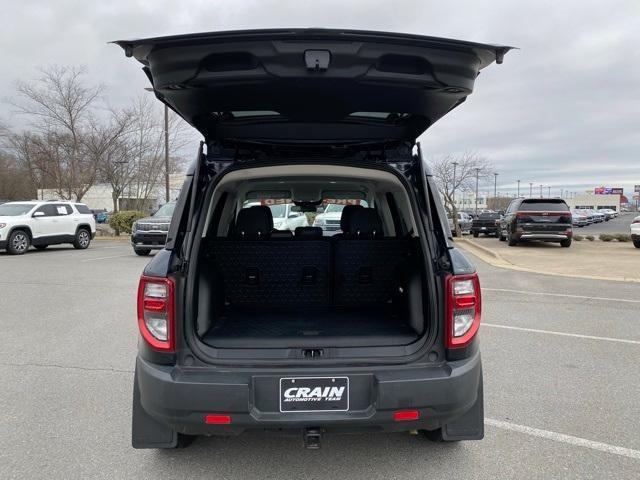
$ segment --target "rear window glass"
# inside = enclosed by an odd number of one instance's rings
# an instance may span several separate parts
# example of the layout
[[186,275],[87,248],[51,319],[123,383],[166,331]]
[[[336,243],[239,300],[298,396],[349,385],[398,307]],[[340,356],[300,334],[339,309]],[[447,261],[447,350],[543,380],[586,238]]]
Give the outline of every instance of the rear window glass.
[[526,200],[528,201],[523,201],[519,208],[520,211],[568,211],[569,209],[566,203],[562,201],[536,200]]
[[86,205],[82,204],[75,204],[76,209],[77,209],[80,214],[91,214],[91,211]]

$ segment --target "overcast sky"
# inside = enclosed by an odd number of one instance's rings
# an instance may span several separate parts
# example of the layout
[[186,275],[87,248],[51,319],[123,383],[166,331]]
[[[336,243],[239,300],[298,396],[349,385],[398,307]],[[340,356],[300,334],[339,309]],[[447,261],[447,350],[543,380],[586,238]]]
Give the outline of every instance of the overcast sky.
[[[514,189],[519,178],[528,191],[528,183],[551,185],[553,195],[562,189],[580,192],[595,186],[623,186],[630,195],[633,184],[640,184],[640,1],[479,1],[322,0],[313,2],[280,0],[187,1],[133,0],[90,1],[86,0],[22,0],[3,3],[0,24],[0,86],[6,98],[12,96],[16,78],[34,78],[38,66],[53,64],[82,64],[88,67],[91,80],[106,84],[105,97],[112,105],[122,105],[148,85],[138,63],[125,58],[120,48],[106,43],[113,40],[194,32],[251,28],[303,27],[353,28],[404,32],[509,45],[521,48],[509,53],[502,65],[492,65],[482,72],[468,101],[435,124],[421,139],[426,156],[431,157],[472,149],[489,158],[498,173],[498,190]],[[13,121],[11,107],[0,105],[0,121]]]

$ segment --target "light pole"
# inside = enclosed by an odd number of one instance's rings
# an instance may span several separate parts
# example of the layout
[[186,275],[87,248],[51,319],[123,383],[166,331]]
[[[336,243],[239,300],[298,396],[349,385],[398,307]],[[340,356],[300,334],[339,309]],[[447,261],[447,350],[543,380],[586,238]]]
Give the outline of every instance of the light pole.
[[520,196],[520,184],[521,180],[517,180],[517,198],[521,197]]
[[475,168],[476,174],[476,179],[475,198],[475,215],[477,218],[478,210],[478,188],[479,176],[479,172],[480,168]]
[[551,198],[551,186],[548,186],[548,197]]
[[[170,193],[169,170],[169,132],[168,117],[169,119],[168,107],[166,103],[163,103],[164,109],[164,145],[165,167],[165,201],[168,202],[170,201]],[[154,89],[149,87],[145,87],[145,90],[153,93]]]
[[453,179],[452,196],[454,207],[455,208],[456,208],[455,201],[456,178],[456,168],[458,164],[459,163],[454,161],[453,164]]
[[530,197],[532,197],[532,187],[533,183],[531,182],[529,183],[530,187]]
[[543,198],[543,185],[541,184],[539,185],[540,189],[540,198]]
[[494,173],[494,198],[498,197],[497,196],[497,178],[499,174],[498,173]]

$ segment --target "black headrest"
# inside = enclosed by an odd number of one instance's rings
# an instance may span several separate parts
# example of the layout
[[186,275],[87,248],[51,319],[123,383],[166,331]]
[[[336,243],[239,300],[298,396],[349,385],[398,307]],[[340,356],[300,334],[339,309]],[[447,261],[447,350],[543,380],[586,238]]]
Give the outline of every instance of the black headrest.
[[340,222],[340,227],[343,232],[348,232],[349,228],[351,215],[356,211],[363,208],[361,205],[346,205],[342,211]]
[[366,237],[381,236],[383,235],[382,224],[381,220],[376,210],[372,208],[363,208],[354,211],[349,222],[349,234],[354,237]]
[[323,231],[321,227],[312,227],[309,226],[305,227],[297,227],[295,230],[295,237],[316,238],[323,236]]
[[268,206],[253,206],[249,208],[244,208],[239,211],[236,221],[236,237],[243,238],[268,238],[273,228],[273,219],[271,211]]

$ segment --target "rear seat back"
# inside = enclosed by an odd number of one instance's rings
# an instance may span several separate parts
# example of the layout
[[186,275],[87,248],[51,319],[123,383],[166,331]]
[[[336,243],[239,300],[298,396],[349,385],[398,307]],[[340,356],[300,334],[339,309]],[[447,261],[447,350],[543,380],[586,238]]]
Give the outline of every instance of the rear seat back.
[[321,305],[329,303],[329,267],[330,263],[329,242],[307,239],[303,240],[283,239],[254,240],[217,239],[210,244],[210,258],[222,276],[225,288],[225,301],[234,305],[259,305],[272,306],[292,304]]
[[392,237],[384,237],[382,223],[376,210],[369,208],[362,208],[353,211],[345,228],[346,235],[334,241],[334,302],[338,304],[352,305],[356,304],[378,304],[390,302],[399,292],[399,287],[403,284],[406,267],[406,259],[409,253],[409,240]]
[[311,240],[295,240],[290,232],[273,231],[273,221],[271,210],[265,206],[255,206],[240,210],[237,217],[234,238],[216,239],[208,245],[208,258],[222,278],[225,291],[225,302],[235,305],[263,305],[268,306],[294,304],[326,304],[329,300],[329,246],[327,242]]
[[232,305],[262,305],[266,307],[293,305],[325,305],[331,303],[343,305],[387,304],[396,295],[403,281],[409,250],[409,240],[382,236],[382,224],[375,209],[356,208],[351,216],[345,237],[337,239],[323,238],[321,228],[296,229],[296,237],[282,238],[262,234],[263,229],[271,222],[270,210],[259,207],[252,207],[244,210],[260,209],[247,214],[239,214],[235,238],[218,238],[210,242],[207,255],[212,265],[222,278],[225,291],[225,302]]

